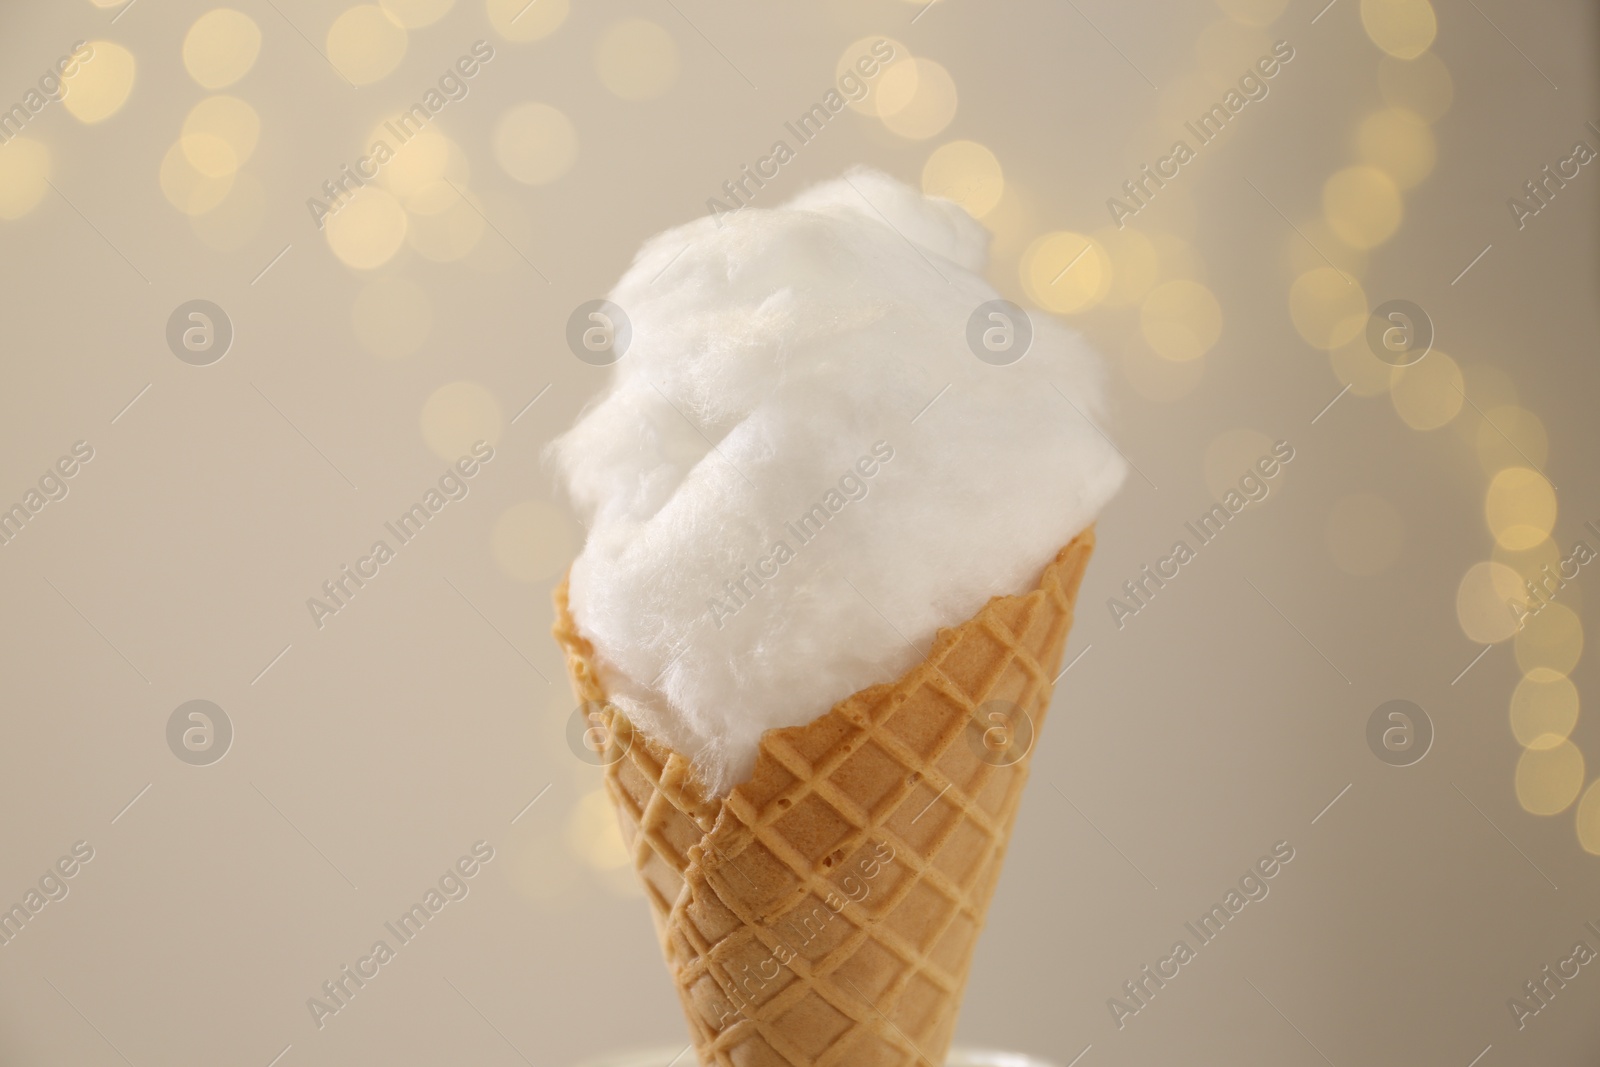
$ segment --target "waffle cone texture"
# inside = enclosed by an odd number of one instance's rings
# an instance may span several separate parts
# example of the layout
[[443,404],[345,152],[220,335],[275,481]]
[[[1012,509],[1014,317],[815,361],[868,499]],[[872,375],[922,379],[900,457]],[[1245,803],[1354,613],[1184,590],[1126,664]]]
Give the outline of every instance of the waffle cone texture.
[[590,643],[578,633],[568,610],[566,582],[555,590],[558,638],[576,696],[597,711],[609,736],[605,777],[703,1067],[943,1067],[974,949],[1002,864],[1027,774],[1027,754],[1046,714],[1094,536],[1092,526],[1061,550],[1026,595],[992,598],[972,619],[938,633],[926,658],[895,681],[858,691],[806,726],[770,730],[763,736],[753,774],[722,798],[707,797],[687,757],[642,735],[605,698]]

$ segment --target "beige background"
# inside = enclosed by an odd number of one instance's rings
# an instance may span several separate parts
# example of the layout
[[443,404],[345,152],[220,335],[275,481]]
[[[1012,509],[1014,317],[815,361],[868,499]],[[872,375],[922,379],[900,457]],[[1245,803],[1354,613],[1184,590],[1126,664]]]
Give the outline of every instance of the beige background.
[[[1581,139],[1598,148],[1594,9],[1570,0],[1442,2],[1426,56],[1398,61],[1417,3],[1144,2],[726,5],[680,0],[495,10],[501,26],[543,38],[508,42],[481,0],[463,0],[408,34],[390,72],[375,32],[329,38],[340,8],[297,0],[238,0],[260,35],[259,55],[235,83],[208,90],[184,66],[183,41],[207,4],[69,0],[0,13],[0,103],[9,107],[77,39],[112,43],[133,59],[131,87],[106,48],[67,93],[95,123],[50,103],[0,155],[0,502],[9,508],[79,439],[95,456],[0,554],[4,740],[0,747],[0,902],[10,905],[79,839],[96,855],[0,954],[0,1062],[7,1064],[571,1064],[632,1046],[686,1041],[680,1014],[591,768],[567,749],[570,701],[549,631],[549,589],[582,537],[539,466],[539,452],[603,382],[562,340],[571,309],[607,290],[644,236],[686,219],[827,90],[851,42],[886,35],[927,65],[900,72],[891,116],[844,113],[759,195],[769,205],[863,160],[917,183],[931,154],[953,140],[986,145],[1003,172],[991,280],[1019,303],[1055,302],[1108,353],[1117,401],[1111,435],[1140,469],[1104,517],[1063,680],[967,995],[960,1039],[1082,1063],[1558,1064],[1600,1056],[1600,966],[1590,966],[1519,1032],[1505,1002],[1600,922],[1600,798],[1573,754],[1600,761],[1600,733],[1586,717],[1525,755],[1511,727],[1511,696],[1525,666],[1557,666],[1587,696],[1599,680],[1572,627],[1599,597],[1587,566],[1537,630],[1480,648],[1484,611],[1456,589],[1474,563],[1542,564],[1549,531],[1563,554],[1600,515],[1596,476],[1595,164],[1519,231],[1505,201]],[[345,262],[383,241],[383,206],[330,243],[304,201],[478,39],[496,54],[432,127],[452,144],[444,174],[418,162],[398,250],[369,270]],[[1396,382],[1354,343],[1330,359],[1310,302],[1291,315],[1292,285],[1328,259],[1376,303],[1404,297],[1431,313],[1438,349]],[[1053,287],[1123,180],[1152,161],[1276,39],[1296,58],[1129,226]],[[1120,631],[1105,603],[1277,439],[1297,449],[1266,502],[1250,507]],[[1106,1003],[1278,840],[1296,855],[1257,902],[1120,1031]],[[305,1003],[480,838],[496,853],[457,901],[319,1031]],[[456,501],[319,630],[305,604],[481,435],[496,453]],[[1370,175],[1352,204],[1323,200],[1328,177],[1361,160],[1360,123],[1397,100],[1429,113],[1376,147],[1404,193]],[[163,335],[174,307],[200,297],[224,307],[236,333],[225,359],[201,368],[175,359]],[[1437,735],[1420,764],[1386,767],[1364,740],[1372,710],[1397,697],[1423,706]],[[204,768],[179,762],[163,733],[176,706],[200,697],[223,707],[236,732],[225,759]],[[260,120],[259,144],[242,164],[209,141],[179,142],[189,110],[216,92],[243,100]],[[190,217],[158,178],[174,149],[209,166],[218,206]],[[1504,503],[1485,496],[1500,469],[1532,466],[1549,475],[1561,507],[1552,532],[1536,491]],[[1205,297],[1178,286],[1177,334],[1161,332],[1150,286],[1201,282],[1221,317],[1214,344],[1191,360],[1182,339],[1209,338]],[[505,117],[533,101],[571,120],[574,158]],[[1450,99],[1403,84],[1445,70]]]

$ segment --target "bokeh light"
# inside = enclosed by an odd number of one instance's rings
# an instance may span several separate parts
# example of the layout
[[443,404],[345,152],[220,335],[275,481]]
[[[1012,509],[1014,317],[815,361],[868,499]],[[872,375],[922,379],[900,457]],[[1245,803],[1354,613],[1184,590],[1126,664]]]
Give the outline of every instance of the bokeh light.
[[1024,253],[1019,264],[1020,280],[1029,298],[1040,307],[1056,313],[1068,314],[1084,310],[1098,301],[1109,287],[1110,266],[1103,249],[1089,236],[1069,231],[1055,231],[1035,239]]
[[1369,313],[1367,299],[1362,287],[1353,279],[1331,267],[1324,266],[1311,269],[1297,277],[1290,290],[1289,299],[1291,317],[1297,331],[1308,344],[1320,349],[1335,349],[1362,335]]
[[[447,180],[459,187],[465,186],[470,174],[467,158],[458,145],[439,131],[435,124],[423,128],[394,150],[394,156],[382,167],[377,182],[403,201]],[[395,139],[380,126],[368,140],[369,144],[381,139],[391,144]]]
[[1356,165],[1338,170],[1325,181],[1322,192],[1322,208],[1329,228],[1344,242],[1356,248],[1369,249],[1386,241],[1399,226],[1404,213],[1398,185],[1386,172],[1374,166]]
[[526,102],[507,111],[496,124],[493,137],[493,149],[496,159],[509,176],[527,185],[543,185],[554,181],[567,172],[576,161],[578,150],[577,136],[573,124],[562,112],[545,103]]
[[260,121],[254,109],[244,101],[232,96],[219,95],[205,98],[191,109],[183,125],[181,142],[186,158],[200,173],[209,177],[222,177],[236,170],[254,154],[260,131]]
[[165,197],[178,210],[188,215],[199,215],[217,208],[228,195],[234,184],[234,173],[231,169],[219,176],[209,176],[200,172],[190,161],[182,139],[172,145],[164,156],[159,172],[159,183]]
[[135,82],[137,65],[132,53],[120,45],[104,40],[90,41],[94,58],[79,64],[78,71],[68,83],[70,87],[62,98],[62,104],[75,118],[86,124],[97,123],[115,114],[127,101]]
[[1360,0],[1360,15],[1363,26],[1369,38],[1388,55],[1404,60],[1411,60],[1428,50],[1437,32],[1437,20],[1431,4],[1426,0]]
[[1459,584],[1457,594],[1457,620],[1464,634],[1478,644],[1495,644],[1512,637],[1518,630],[1518,613],[1513,607],[1525,601],[1526,595],[1522,578],[1514,569],[1493,561],[1482,561],[1471,566]]
[[1404,546],[1405,524],[1400,511],[1384,498],[1370,494],[1351,494],[1336,501],[1330,510],[1326,528],[1326,539],[1332,558],[1340,570],[1355,576],[1371,576],[1383,572],[1397,561]]
[[182,47],[182,57],[185,68],[193,79],[204,88],[214,91],[232,85],[247,74],[258,58],[262,36],[258,25],[247,15],[234,9],[216,8],[199,17],[186,33]]
[[993,152],[983,145],[973,141],[957,140],[942,145],[930,155],[923,168],[921,182],[924,194],[958,202],[974,218],[984,217],[998,204],[1004,191],[1004,180],[1000,165]]
[[327,216],[324,223],[324,234],[331,249],[342,262],[355,269],[370,270],[381,266],[392,258],[404,242],[408,225],[407,215],[400,203],[390,192],[378,187],[369,185],[357,189],[337,212]]
[[1596,779],[1585,792],[1578,809],[1576,820],[1576,829],[1581,847],[1591,854],[1600,855],[1600,779]]
[[907,139],[922,140],[936,136],[946,128],[955,116],[958,105],[958,94],[953,80],[943,66],[929,59],[915,58],[905,62],[893,64],[879,75],[879,116],[887,130]]
[[1559,602],[1548,602],[1528,619],[1514,641],[1515,658],[1520,669],[1527,674],[1540,667],[1568,676],[1580,660],[1584,640],[1582,624],[1578,614],[1566,605]]
[[660,96],[677,81],[680,65],[677,45],[670,33],[658,24],[647,20],[634,18],[614,23],[603,32],[595,47],[594,63],[601,82],[611,93],[625,100],[640,101]]
[[1390,107],[1370,114],[1358,125],[1355,137],[1356,154],[1362,161],[1383,171],[1400,190],[1410,189],[1422,181],[1433,171],[1436,160],[1435,139],[1426,122],[1414,112],[1402,108]]
[[[881,97],[879,86],[884,69],[907,63],[913,58],[909,48],[897,40],[879,35],[855,40],[844,50],[836,64],[835,74],[836,84],[847,76],[863,87],[861,91],[844,94],[848,106],[863,114],[879,117]],[[915,79],[916,73],[913,65],[901,76]],[[887,66],[880,57],[888,55]]]
[[347,9],[333,23],[326,34],[326,53],[329,60],[342,74],[357,86],[370,85],[384,78],[397,67],[406,54],[408,39],[407,30],[382,8],[373,4],[362,4]]
[[1536,668],[1520,681],[1513,693],[1510,705],[1510,722],[1512,731],[1518,743],[1527,748],[1553,748],[1570,736],[1578,721],[1580,702],[1577,688],[1566,676],[1544,668]]
[[569,844],[573,851],[593,868],[601,871],[618,869],[631,864],[632,858],[621,835],[615,810],[603,789],[597,789],[582,795],[569,818],[567,830]]
[[0,219],[13,220],[21,217],[36,207],[50,188],[51,156],[49,149],[41,142],[25,137],[14,137],[0,149]]
[[1168,359],[1179,361],[1193,359],[1203,355],[1213,347],[1221,335],[1223,318],[1220,304],[1210,290],[1202,283],[1185,279],[1176,279],[1161,283],[1150,290],[1140,307],[1140,329],[1146,341],[1156,353]]
[[1388,104],[1411,111],[1427,122],[1436,122],[1448,112],[1453,100],[1453,82],[1446,64],[1433,52],[1426,52],[1409,61],[1386,56],[1379,62],[1378,77],[1380,91]]
[[569,0],[487,0],[487,12],[495,31],[508,41],[524,43],[542,39],[555,31],[568,16]]
[[1540,473],[1524,467],[1508,467],[1494,476],[1486,493],[1485,516],[1490,530],[1499,544],[1513,551],[1526,550],[1546,540],[1554,526],[1557,513],[1557,499],[1553,488]]
[[408,279],[392,275],[375,279],[362,288],[352,305],[351,320],[355,335],[366,350],[375,355],[386,358],[401,358],[418,352],[427,341],[433,322],[432,302],[425,288]]
[[1435,348],[1420,362],[1396,370],[1390,393],[1393,405],[1403,421],[1414,430],[1424,431],[1436,429],[1446,424],[1458,414],[1464,404],[1463,377],[1454,359]]
[[502,513],[491,529],[492,555],[503,572],[515,581],[526,583],[542,583],[555,576],[571,563],[579,548],[579,539],[565,510],[543,500],[534,499],[515,504]]
[[470,452],[474,443],[481,440],[491,445],[498,443],[503,426],[500,405],[491,392],[481,384],[470,381],[457,381],[437,388],[426,400],[421,411],[420,421],[423,437],[429,448],[442,459],[453,461]]
[[1160,279],[1162,270],[1161,256],[1155,244],[1145,233],[1128,225],[1120,229],[1109,226],[1091,235],[1104,249],[1111,263],[1111,284],[1104,297],[1103,304],[1111,308],[1131,308],[1139,305]]
[[455,0],[380,0],[381,7],[398,24],[408,29],[414,29],[430,25],[442,18],[453,6]]
[[1551,747],[1525,749],[1517,761],[1514,781],[1517,798],[1524,810],[1537,815],[1554,815],[1566,810],[1578,797],[1584,784],[1585,768],[1582,752],[1570,741],[1564,741]]

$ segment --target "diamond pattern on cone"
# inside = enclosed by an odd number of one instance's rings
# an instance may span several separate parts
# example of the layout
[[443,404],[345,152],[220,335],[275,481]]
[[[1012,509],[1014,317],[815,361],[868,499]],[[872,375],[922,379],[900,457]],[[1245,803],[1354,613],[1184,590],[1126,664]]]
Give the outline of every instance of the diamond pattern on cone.
[[[987,760],[962,735],[986,726],[977,709],[990,701],[1009,701],[1041,729],[1073,616],[1074,601],[1095,541],[1092,526],[1061,550],[1027,595],[993,598],[971,620],[939,632],[926,659],[893,682],[860,690],[806,726],[772,730],[763,735],[753,775],[723,798],[706,798],[685,756],[641,736],[616,709],[606,705],[607,726],[629,743],[626,757],[605,767],[606,785],[634,859],[703,1066],[726,1067],[939,1067],[945,1060],[975,945],[1005,856],[1029,761],[1002,764]],[[556,634],[578,699],[605,702],[589,645],[572,624],[565,581],[555,590]]]

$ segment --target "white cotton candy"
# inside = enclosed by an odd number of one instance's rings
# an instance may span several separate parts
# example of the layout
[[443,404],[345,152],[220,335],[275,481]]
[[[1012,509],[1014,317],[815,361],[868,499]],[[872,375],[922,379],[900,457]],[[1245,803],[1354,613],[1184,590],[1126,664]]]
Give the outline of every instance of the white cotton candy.
[[578,630],[593,643],[608,695],[640,729],[691,758],[708,787],[719,796],[750,775],[763,731],[811,722],[854,691],[896,678],[925,655],[937,630],[967,620],[992,596],[1026,592],[1059,549],[1090,523],[1123,481],[1125,464],[1100,431],[1103,391],[1100,360],[1076,333],[1034,311],[1032,345],[1020,361],[1002,367],[979,360],[967,342],[969,316],[998,293],[983,279],[987,233],[955,203],[929,198],[875,170],[857,169],[777,207],[696,220],[650,239],[609,297],[631,320],[632,338],[605,391],[547,452],[590,533],[570,575],[570,606]]

